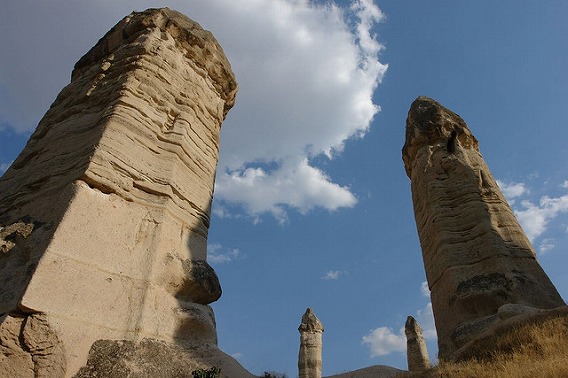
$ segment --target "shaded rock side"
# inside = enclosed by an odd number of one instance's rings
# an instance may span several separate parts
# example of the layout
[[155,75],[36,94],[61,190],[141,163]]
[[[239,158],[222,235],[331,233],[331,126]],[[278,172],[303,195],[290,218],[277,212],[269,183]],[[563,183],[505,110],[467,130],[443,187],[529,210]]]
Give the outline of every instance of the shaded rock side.
[[206,261],[206,247],[221,124],[235,100],[237,85],[228,60],[212,35],[180,13],[165,8],[133,13],[119,22],[75,65],[70,84],[64,88],[38,125],[23,151],[0,180],[0,315],[46,313],[52,329],[64,346],[68,375],[73,374],[86,362],[89,349],[96,340],[150,338],[180,345],[216,345],[215,319],[208,304],[220,298],[221,288],[216,274]]
[[412,316],[408,316],[405,325],[405,333],[407,341],[407,355],[408,369],[410,372],[426,370],[430,368],[430,362],[425,341],[423,335],[422,329],[417,322]]
[[221,367],[221,378],[250,378],[255,377],[247,371],[235,360],[218,349],[205,345],[197,345],[191,348],[184,348],[157,340],[144,339],[138,342],[127,340],[99,340],[94,343],[89,353],[89,358],[86,366],[82,367],[74,377],[79,378],[104,377],[109,378],[121,378],[125,377],[140,378],[193,378],[192,371],[199,369],[208,369],[212,367]]
[[438,334],[440,359],[450,358],[454,351],[499,320],[498,309],[504,304],[518,304],[536,308],[549,309],[563,306],[564,302],[538,262],[533,248],[496,183],[479,150],[478,142],[462,119],[430,98],[418,97],[411,106],[406,123],[406,141],[402,151],[405,168],[411,182],[415,216]]
[[321,378],[322,374],[322,334],[324,330],[323,325],[311,309],[312,308],[308,308],[302,317],[300,325],[298,329],[300,333],[300,348],[298,360],[299,378]]

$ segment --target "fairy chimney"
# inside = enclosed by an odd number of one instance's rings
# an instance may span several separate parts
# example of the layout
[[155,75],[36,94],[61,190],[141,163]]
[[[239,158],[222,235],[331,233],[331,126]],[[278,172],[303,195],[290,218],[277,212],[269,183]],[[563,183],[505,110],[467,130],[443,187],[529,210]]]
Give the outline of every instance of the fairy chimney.
[[412,372],[415,371],[423,371],[430,368],[430,363],[426,345],[421,328],[413,316],[408,316],[405,325],[405,333],[407,341],[407,354],[408,370]]
[[298,329],[300,333],[300,348],[298,360],[299,378],[321,378],[322,374],[322,335],[324,328],[320,321],[313,312],[311,308],[308,308],[302,317],[301,323]]
[[498,321],[498,309],[505,304],[518,304],[535,308],[550,309],[564,305],[563,300],[537,261],[535,252],[496,183],[479,150],[478,142],[461,117],[427,97],[419,97],[412,103],[406,123],[406,141],[402,151],[406,174],[410,177],[415,216],[432,303],[439,343],[439,355],[442,359],[451,357],[452,352]]
[[0,180],[0,316],[0,338],[10,340],[10,358],[1,359],[0,368],[9,371],[14,368],[39,372],[58,366],[53,376],[72,376],[86,362],[91,346],[102,340],[122,340],[132,347],[138,340],[156,341],[160,347],[171,345],[182,350],[196,345],[216,351],[217,338],[213,310],[207,305],[221,297],[221,288],[216,274],[206,261],[206,246],[221,124],[235,100],[237,85],[228,60],[213,35],[180,13],[166,9],[152,9],[125,17],[76,63],[70,84],[63,89],[41,121],[23,151]]

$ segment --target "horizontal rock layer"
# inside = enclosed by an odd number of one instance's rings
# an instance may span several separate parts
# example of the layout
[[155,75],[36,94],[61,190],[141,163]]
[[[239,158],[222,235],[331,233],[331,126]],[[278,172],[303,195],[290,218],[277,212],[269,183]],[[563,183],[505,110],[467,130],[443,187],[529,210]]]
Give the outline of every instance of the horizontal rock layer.
[[415,215],[437,328],[441,358],[445,358],[477,334],[498,320],[497,313],[499,307],[508,303],[521,304],[539,308],[554,308],[564,304],[558,293],[536,260],[534,249],[519,224],[479,151],[478,142],[460,117],[429,98],[419,97],[411,106],[406,123],[406,142],[403,149],[403,158],[411,183]]
[[46,314],[55,333],[65,346],[68,375],[86,362],[88,351],[95,340],[149,338],[182,345],[216,345],[215,319],[208,304],[220,298],[221,290],[216,274],[206,261],[206,244],[221,123],[234,102],[237,85],[229,64],[221,48],[211,34],[179,13],[168,9],[155,9],[128,15],[110,31],[76,64],[70,84],[63,89],[34,132],[24,150],[0,180],[0,248],[7,251],[0,254],[0,313]]

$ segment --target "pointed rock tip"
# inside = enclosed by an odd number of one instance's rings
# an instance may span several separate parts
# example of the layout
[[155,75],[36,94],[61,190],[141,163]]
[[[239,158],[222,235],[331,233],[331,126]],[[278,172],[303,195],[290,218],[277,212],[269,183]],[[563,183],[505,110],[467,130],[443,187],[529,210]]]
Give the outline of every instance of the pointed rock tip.
[[411,178],[412,167],[417,151],[424,146],[430,146],[442,148],[446,148],[450,139],[458,139],[461,146],[469,148],[478,148],[478,142],[472,134],[464,120],[457,114],[443,106],[438,102],[426,96],[419,96],[413,102],[410,107],[406,121],[406,134],[405,143],[402,150],[402,155],[407,175]]
[[324,330],[323,325],[310,307],[308,307],[301,319],[301,323],[298,329],[301,332],[307,332],[305,331],[311,332],[316,331],[323,332]]

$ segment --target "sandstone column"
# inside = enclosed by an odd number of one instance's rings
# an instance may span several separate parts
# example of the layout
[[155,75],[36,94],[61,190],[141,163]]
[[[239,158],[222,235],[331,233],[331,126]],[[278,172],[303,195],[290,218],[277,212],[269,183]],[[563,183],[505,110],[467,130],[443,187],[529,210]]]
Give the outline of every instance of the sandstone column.
[[439,355],[441,359],[450,357],[452,352],[499,320],[496,311],[505,304],[518,304],[537,308],[550,309],[565,304],[537,261],[534,249],[518,223],[479,151],[478,142],[460,117],[429,98],[419,97],[411,106],[406,123],[406,142],[402,151],[406,171],[411,181],[415,215],[432,302],[439,342]]
[[408,316],[405,325],[405,333],[407,340],[407,354],[408,370],[412,372],[415,371],[422,371],[430,368],[430,363],[426,345],[423,335],[422,330],[415,319],[411,316]]
[[[1,336],[9,337],[10,329],[31,329],[34,321],[45,329],[43,338],[54,344],[40,347],[64,353],[66,375],[72,375],[85,363],[92,344],[98,339],[155,340],[187,349],[194,345],[217,347],[214,315],[208,304],[220,298],[221,290],[216,274],[206,261],[206,245],[221,123],[234,103],[237,85],[228,60],[212,35],[181,14],[166,8],[131,14],[119,22],[75,65],[70,84],[64,88],[39,124],[24,150],[0,181],[0,314],[2,318]],[[15,334],[14,347],[29,364],[35,347],[33,338]]]
[[308,308],[302,317],[301,323],[298,329],[300,333],[300,348],[298,360],[299,378],[321,378],[322,374],[322,334],[324,330],[323,325],[310,308]]

